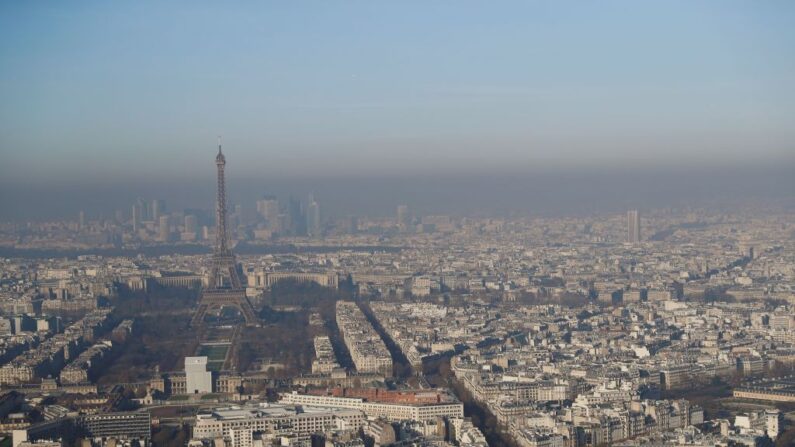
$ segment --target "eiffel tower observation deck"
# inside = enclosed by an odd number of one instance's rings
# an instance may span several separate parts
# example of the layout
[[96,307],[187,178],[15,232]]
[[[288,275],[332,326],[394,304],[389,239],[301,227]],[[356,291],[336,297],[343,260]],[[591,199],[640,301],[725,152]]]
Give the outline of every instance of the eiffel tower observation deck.
[[206,313],[219,310],[224,307],[232,307],[238,309],[245,321],[246,325],[256,325],[258,321],[255,311],[245,294],[245,290],[237,270],[236,258],[229,247],[226,225],[227,224],[226,207],[225,180],[224,174],[226,162],[219,136],[218,153],[216,157],[217,175],[216,236],[215,248],[211,259],[208,286],[202,290],[197,309],[191,321],[191,326],[197,326],[204,325]]

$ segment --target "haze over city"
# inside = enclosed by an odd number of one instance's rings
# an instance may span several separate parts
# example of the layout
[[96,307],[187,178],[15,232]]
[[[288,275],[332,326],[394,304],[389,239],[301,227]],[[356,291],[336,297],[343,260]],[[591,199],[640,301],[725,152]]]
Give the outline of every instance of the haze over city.
[[0,447],[790,447],[795,445],[795,24],[795,3],[788,1],[475,1],[105,2],[0,2]]
[[[219,133],[235,156],[229,167],[243,190],[287,190],[302,195],[319,186],[349,211],[343,179],[367,185],[379,202],[389,201],[389,193],[378,190],[380,182],[436,184],[441,177],[456,185],[481,184],[496,198],[512,189],[538,189],[528,178],[609,174],[577,187],[598,190],[605,181],[639,172],[656,188],[665,186],[669,174],[690,184],[708,176],[716,192],[736,182],[744,169],[749,191],[761,195],[795,188],[789,171],[795,164],[795,63],[793,51],[795,7],[789,2],[688,2],[569,4],[554,2],[505,2],[496,7],[480,2],[313,3],[169,4],[142,2],[120,4],[6,2],[0,6],[0,90],[0,137],[3,216],[15,207],[30,217],[57,217],[28,207],[31,200],[54,205],[80,197],[92,208],[91,190],[145,193],[154,185],[184,199],[186,206],[208,202],[190,193],[213,177],[202,163]],[[490,185],[489,178],[515,179],[507,189]],[[560,198],[568,212],[579,206],[564,194]],[[69,193],[49,200],[48,188]],[[17,201],[10,192],[30,194],[28,200]],[[525,208],[547,210],[544,203],[532,202]],[[454,205],[444,212],[469,212]],[[94,211],[111,212],[105,203]],[[676,191],[676,203],[686,192]]]

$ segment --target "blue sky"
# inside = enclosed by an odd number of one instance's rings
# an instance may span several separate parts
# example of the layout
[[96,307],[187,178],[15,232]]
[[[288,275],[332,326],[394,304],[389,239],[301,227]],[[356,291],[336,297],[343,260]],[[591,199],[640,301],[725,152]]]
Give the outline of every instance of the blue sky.
[[696,165],[793,162],[795,144],[795,2],[738,1],[580,2],[559,1],[161,2],[4,2],[0,3],[0,176],[9,181],[50,178],[65,181],[210,176],[216,134],[223,134],[231,171],[240,176],[301,176],[522,170],[541,166]]

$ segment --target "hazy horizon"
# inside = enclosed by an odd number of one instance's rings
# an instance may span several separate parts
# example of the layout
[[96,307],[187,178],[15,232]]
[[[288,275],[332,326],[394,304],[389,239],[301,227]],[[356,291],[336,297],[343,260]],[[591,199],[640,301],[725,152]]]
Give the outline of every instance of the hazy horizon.
[[[412,176],[286,177],[276,178],[264,176],[257,178],[236,176],[234,168],[227,169],[227,189],[230,203],[243,205],[245,212],[253,214],[256,200],[266,195],[274,195],[284,203],[291,195],[305,203],[310,192],[319,200],[324,218],[352,215],[380,217],[393,216],[397,204],[407,204],[419,214],[442,214],[497,217],[510,215],[575,216],[624,211],[630,209],[701,207],[731,209],[751,204],[764,205],[772,203],[783,209],[795,209],[795,178],[791,175],[793,166],[748,166],[714,169],[683,167],[664,169],[619,168],[591,170],[540,168],[522,173],[514,170],[498,175],[491,173],[420,174]],[[85,211],[89,217],[111,217],[117,208],[128,215],[135,198],[165,199],[168,211],[181,211],[186,208],[212,210],[214,205],[215,182],[212,176],[214,166],[209,161],[204,171],[193,179],[149,182],[72,182],[55,187],[48,184],[15,188],[0,184],[0,206],[0,221],[9,220],[75,219],[79,211]]]
[[190,8],[157,2],[109,3],[4,2],[0,9],[0,149],[3,155],[0,173],[5,183],[113,181],[184,179],[204,175],[218,134],[223,135],[236,176],[396,176],[532,170],[541,165],[564,169],[690,165],[795,164],[795,32],[791,25],[795,12],[793,2],[601,2],[597,4],[568,4],[557,2],[507,2],[497,5],[476,2],[322,3],[264,3],[237,5],[191,2]]
[[127,209],[130,197],[165,198],[176,208],[213,205],[215,136],[222,135],[228,158],[229,199],[249,206],[264,193],[300,196],[314,190],[330,215],[387,213],[398,203],[408,203],[427,212],[454,213],[525,211],[572,213],[596,207],[611,209],[754,197],[791,197],[795,187],[790,173],[795,166],[795,3],[726,1],[641,3],[626,1],[571,4],[539,1],[490,4],[475,2],[323,3],[189,4],[152,2],[110,3],[6,2],[0,5],[0,190],[1,219],[43,218]]

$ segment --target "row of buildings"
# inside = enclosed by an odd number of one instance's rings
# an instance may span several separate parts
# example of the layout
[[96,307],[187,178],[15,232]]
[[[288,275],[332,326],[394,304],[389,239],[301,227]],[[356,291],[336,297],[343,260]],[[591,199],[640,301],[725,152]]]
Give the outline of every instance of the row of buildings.
[[390,377],[393,368],[391,356],[384,342],[375,330],[362,311],[355,302],[337,301],[336,306],[336,321],[339,331],[350,354],[357,371],[365,373],[378,373]]
[[84,350],[86,345],[94,340],[96,336],[106,331],[109,320],[111,309],[98,309],[88,313],[81,319],[66,328],[63,333],[57,334],[45,339],[30,349],[18,355],[0,368],[0,384],[14,384],[30,382],[51,374],[57,374],[65,364]]

